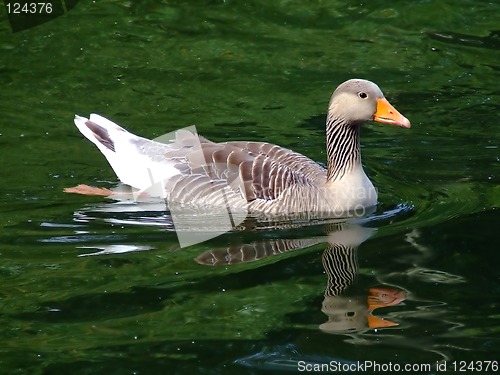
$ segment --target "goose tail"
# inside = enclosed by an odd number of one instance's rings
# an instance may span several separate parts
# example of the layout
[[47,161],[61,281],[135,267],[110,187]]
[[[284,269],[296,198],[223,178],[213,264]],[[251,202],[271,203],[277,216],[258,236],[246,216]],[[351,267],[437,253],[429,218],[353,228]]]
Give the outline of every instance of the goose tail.
[[105,157],[120,181],[137,189],[142,190],[147,189],[160,180],[166,180],[179,173],[172,162],[165,158],[152,157],[152,153],[147,151],[154,150],[156,155],[164,155],[168,149],[168,145],[140,137],[129,132],[115,123],[97,114],[91,114],[89,119],[75,114],[74,122],[76,126],[85,137],[95,144]]

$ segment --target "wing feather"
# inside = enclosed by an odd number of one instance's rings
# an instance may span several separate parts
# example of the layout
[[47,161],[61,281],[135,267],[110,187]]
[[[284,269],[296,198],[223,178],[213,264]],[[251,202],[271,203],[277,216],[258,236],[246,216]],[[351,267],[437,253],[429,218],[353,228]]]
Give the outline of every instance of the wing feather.
[[[183,152],[178,150],[165,154],[165,158],[170,159],[174,156],[180,165],[176,167],[182,172],[171,180],[165,190],[169,193],[169,198],[179,202],[197,201],[211,203],[217,200],[217,190],[224,189],[231,192],[231,199],[240,199],[247,202],[257,200],[271,201],[279,198],[287,188],[293,185],[313,185],[326,181],[326,173],[325,169],[310,159],[300,154],[273,144],[262,142],[236,142],[214,143],[202,138],[200,144],[202,150],[191,147],[188,136],[181,134],[179,143],[186,145],[183,158],[178,156]],[[205,161],[200,165],[200,154]]]

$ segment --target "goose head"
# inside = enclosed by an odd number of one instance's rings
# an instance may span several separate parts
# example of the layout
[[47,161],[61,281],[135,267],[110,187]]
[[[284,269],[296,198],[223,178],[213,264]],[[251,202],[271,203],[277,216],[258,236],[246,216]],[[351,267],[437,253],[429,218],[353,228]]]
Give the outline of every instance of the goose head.
[[378,86],[374,83],[370,81],[361,79],[351,79],[339,85],[332,95],[329,105],[328,116],[329,120],[335,123],[340,122],[352,125],[358,125],[365,122],[372,121],[388,124],[395,125],[406,128],[410,128],[410,121],[396,110],[387,100]]

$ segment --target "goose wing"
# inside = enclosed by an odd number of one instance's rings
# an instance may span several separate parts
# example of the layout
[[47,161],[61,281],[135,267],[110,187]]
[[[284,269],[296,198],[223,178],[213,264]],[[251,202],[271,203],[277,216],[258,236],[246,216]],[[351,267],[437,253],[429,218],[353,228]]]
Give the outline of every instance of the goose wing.
[[[196,202],[217,205],[223,203],[222,199],[231,200],[230,204],[238,207],[238,202],[242,205],[257,200],[272,201],[278,199],[285,190],[295,185],[310,186],[316,186],[326,181],[326,170],[311,159],[285,148],[273,144],[261,142],[235,142],[215,143],[200,137],[200,144],[204,162],[200,164],[200,150],[194,149],[187,153],[180,164],[175,167],[182,172],[166,181],[165,189],[169,200],[181,203]],[[166,151],[165,156],[166,160],[171,160],[177,156]],[[225,189],[226,194],[223,198],[220,193],[220,189]]]

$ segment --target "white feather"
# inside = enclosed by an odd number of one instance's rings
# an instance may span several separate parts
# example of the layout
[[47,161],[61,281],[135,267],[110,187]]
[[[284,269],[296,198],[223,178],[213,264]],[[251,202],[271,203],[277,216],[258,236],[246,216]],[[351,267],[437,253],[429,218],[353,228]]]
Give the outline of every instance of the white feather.
[[[165,197],[165,193],[163,190],[164,182],[173,176],[179,174],[179,170],[174,167],[174,163],[163,156],[172,145],[157,142],[134,135],[111,121],[97,114],[91,114],[90,121],[105,129],[113,143],[114,147],[114,151],[102,144],[92,131],[86,124],[89,119],[76,115],[74,120],[75,124],[83,135],[97,146],[106,158],[120,181],[137,189],[142,190],[148,189],[148,193]],[[161,186],[161,189],[149,189],[154,185],[156,187]],[[151,149],[156,151],[153,153],[147,153]],[[164,149],[165,152],[160,152]]]

